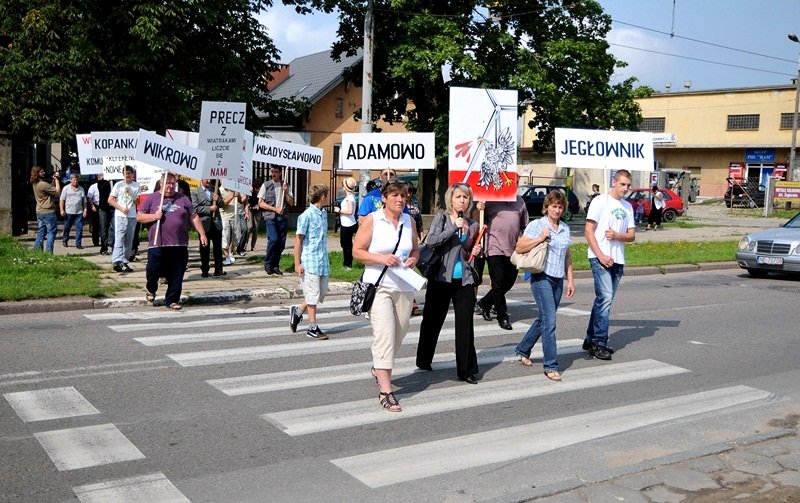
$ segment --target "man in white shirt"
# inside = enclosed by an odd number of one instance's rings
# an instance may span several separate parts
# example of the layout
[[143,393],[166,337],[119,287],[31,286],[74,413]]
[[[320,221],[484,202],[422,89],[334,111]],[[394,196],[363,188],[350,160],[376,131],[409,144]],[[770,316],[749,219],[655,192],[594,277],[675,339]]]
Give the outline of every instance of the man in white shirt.
[[125,166],[124,171],[125,178],[113,186],[108,202],[115,209],[114,220],[114,234],[115,238],[112,255],[112,261],[115,272],[133,272],[127,263],[131,253],[136,224],[137,206],[140,191],[140,184],[134,181],[135,171],[132,166]]
[[592,200],[586,217],[585,236],[589,247],[588,256],[594,279],[596,297],[592,309],[583,347],[590,355],[602,360],[611,360],[614,350],[608,344],[608,336],[611,305],[624,272],[624,244],[635,240],[635,224],[632,206],[623,198],[630,188],[632,179],[629,171],[622,169],[617,171],[609,194],[605,196],[599,195]]

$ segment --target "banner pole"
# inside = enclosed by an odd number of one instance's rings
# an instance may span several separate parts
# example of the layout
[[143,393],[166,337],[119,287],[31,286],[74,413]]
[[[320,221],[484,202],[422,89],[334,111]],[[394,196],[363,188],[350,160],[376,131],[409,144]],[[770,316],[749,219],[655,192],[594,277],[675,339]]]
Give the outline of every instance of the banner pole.
[[[162,176],[161,183],[161,195],[160,199],[159,210],[163,210],[163,206],[165,191],[165,185],[167,176],[169,172],[166,170]],[[156,227],[153,243],[154,246],[157,246],[159,236],[160,226],[160,218],[157,222]]]

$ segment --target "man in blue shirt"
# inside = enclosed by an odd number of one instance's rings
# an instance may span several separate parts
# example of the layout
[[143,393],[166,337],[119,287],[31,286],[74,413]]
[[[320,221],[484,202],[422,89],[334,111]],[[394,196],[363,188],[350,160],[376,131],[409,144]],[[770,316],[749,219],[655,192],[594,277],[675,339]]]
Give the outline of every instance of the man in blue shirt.
[[[382,201],[381,188],[390,181],[397,179],[396,171],[390,168],[382,170],[380,177],[381,184],[377,187],[367,193],[362,200],[357,213],[359,225],[361,225],[364,217],[377,210],[382,208],[383,204]],[[407,206],[403,208],[403,213],[409,214],[409,210]]]

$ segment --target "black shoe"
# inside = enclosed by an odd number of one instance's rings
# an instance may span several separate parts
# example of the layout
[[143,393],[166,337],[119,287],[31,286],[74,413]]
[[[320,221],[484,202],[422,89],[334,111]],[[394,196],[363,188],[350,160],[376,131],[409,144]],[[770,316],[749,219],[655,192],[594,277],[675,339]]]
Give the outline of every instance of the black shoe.
[[614,348],[613,348],[610,346],[605,346],[605,348],[609,353],[613,355],[615,352]]
[[290,311],[290,329],[292,333],[295,333],[298,325],[303,318],[303,315],[298,306],[291,306]]
[[125,272],[134,272],[134,268],[133,270],[128,264],[123,264],[122,267],[122,271]]
[[464,378],[460,378],[460,380],[466,383],[471,384],[478,384],[478,380],[476,379],[475,375],[470,375]]
[[207,278],[209,277],[209,273],[207,272],[202,272],[201,275],[202,278]]
[[227,272],[220,270],[216,270],[218,271],[214,271],[213,276],[217,277],[226,275],[227,273]]
[[272,269],[272,273],[281,276],[283,276],[283,272],[277,267]]
[[120,262],[115,262],[113,265],[113,270],[116,272],[122,272],[123,268],[122,267],[122,263]]
[[309,328],[306,335],[310,338],[320,340],[327,340],[328,338],[327,334],[322,331],[317,325],[314,329]]
[[431,371],[433,370],[431,365],[430,363],[426,364],[417,363],[416,365],[417,367],[418,368],[422,370]]
[[583,340],[582,349],[585,351],[590,351],[592,348],[592,343],[588,340],[590,339],[585,339]]
[[83,247],[82,245],[76,245],[77,250],[78,249],[81,249],[82,251]]
[[265,265],[264,268],[265,272],[269,275],[273,275],[274,273],[272,269],[268,266]]
[[487,321],[492,321],[491,313],[490,312],[490,308],[485,308],[479,304],[478,303],[479,310],[480,308],[480,313],[484,320]]
[[63,242],[63,247],[69,247],[68,243],[67,242]]
[[509,320],[509,318],[503,318],[498,320],[499,327],[505,330],[513,330],[513,328]]
[[590,354],[596,358],[602,360],[611,360],[612,358],[611,354],[605,347],[595,346],[590,350]]

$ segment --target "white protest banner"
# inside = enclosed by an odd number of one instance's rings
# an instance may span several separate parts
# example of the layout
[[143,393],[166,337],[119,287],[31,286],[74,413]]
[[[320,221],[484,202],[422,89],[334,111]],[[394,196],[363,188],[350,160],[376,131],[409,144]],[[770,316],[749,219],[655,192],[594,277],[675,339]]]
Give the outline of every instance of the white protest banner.
[[234,181],[238,179],[239,169],[241,161],[241,151],[239,147],[244,136],[246,108],[246,103],[202,101],[198,148],[206,152],[206,161],[202,169],[203,174],[202,178],[211,178]]
[[342,138],[342,145],[341,152],[342,168],[346,170],[355,170],[366,169],[371,170],[394,169],[398,170],[435,169],[435,144],[434,133],[343,133]]
[[450,92],[448,154],[449,162],[449,185],[460,182],[469,184],[473,191],[474,199],[480,201],[513,201],[517,198],[518,102],[518,91],[512,90],[451,87]]
[[81,175],[99,174],[104,173],[103,168],[103,160],[102,156],[94,156],[92,153],[91,138],[91,134],[77,134],[76,139],[78,154]]
[[251,131],[245,130],[244,133],[241,168],[238,183],[238,191],[251,196],[253,181],[253,166],[252,168],[253,158],[254,135]]
[[556,163],[558,167],[607,169],[626,169],[630,171],[654,171],[653,137],[652,133],[642,132],[555,128],[555,139]]
[[172,129],[166,129],[166,137],[175,141],[179,143],[193,147],[198,148],[199,142],[199,133],[195,132],[178,130]]
[[97,132],[93,131],[91,134],[92,146],[92,155],[105,157],[112,156],[128,156],[133,157],[135,153],[137,145],[138,132],[130,132],[126,131],[122,132],[110,132],[106,131],[102,132]]
[[314,147],[261,137],[255,137],[254,151],[252,159],[256,161],[318,172],[322,170],[322,163],[323,149]]
[[194,178],[201,178],[198,174],[204,164],[206,153],[199,149],[182,144],[148,131],[140,130],[137,149],[135,155],[135,160],[163,170]]

